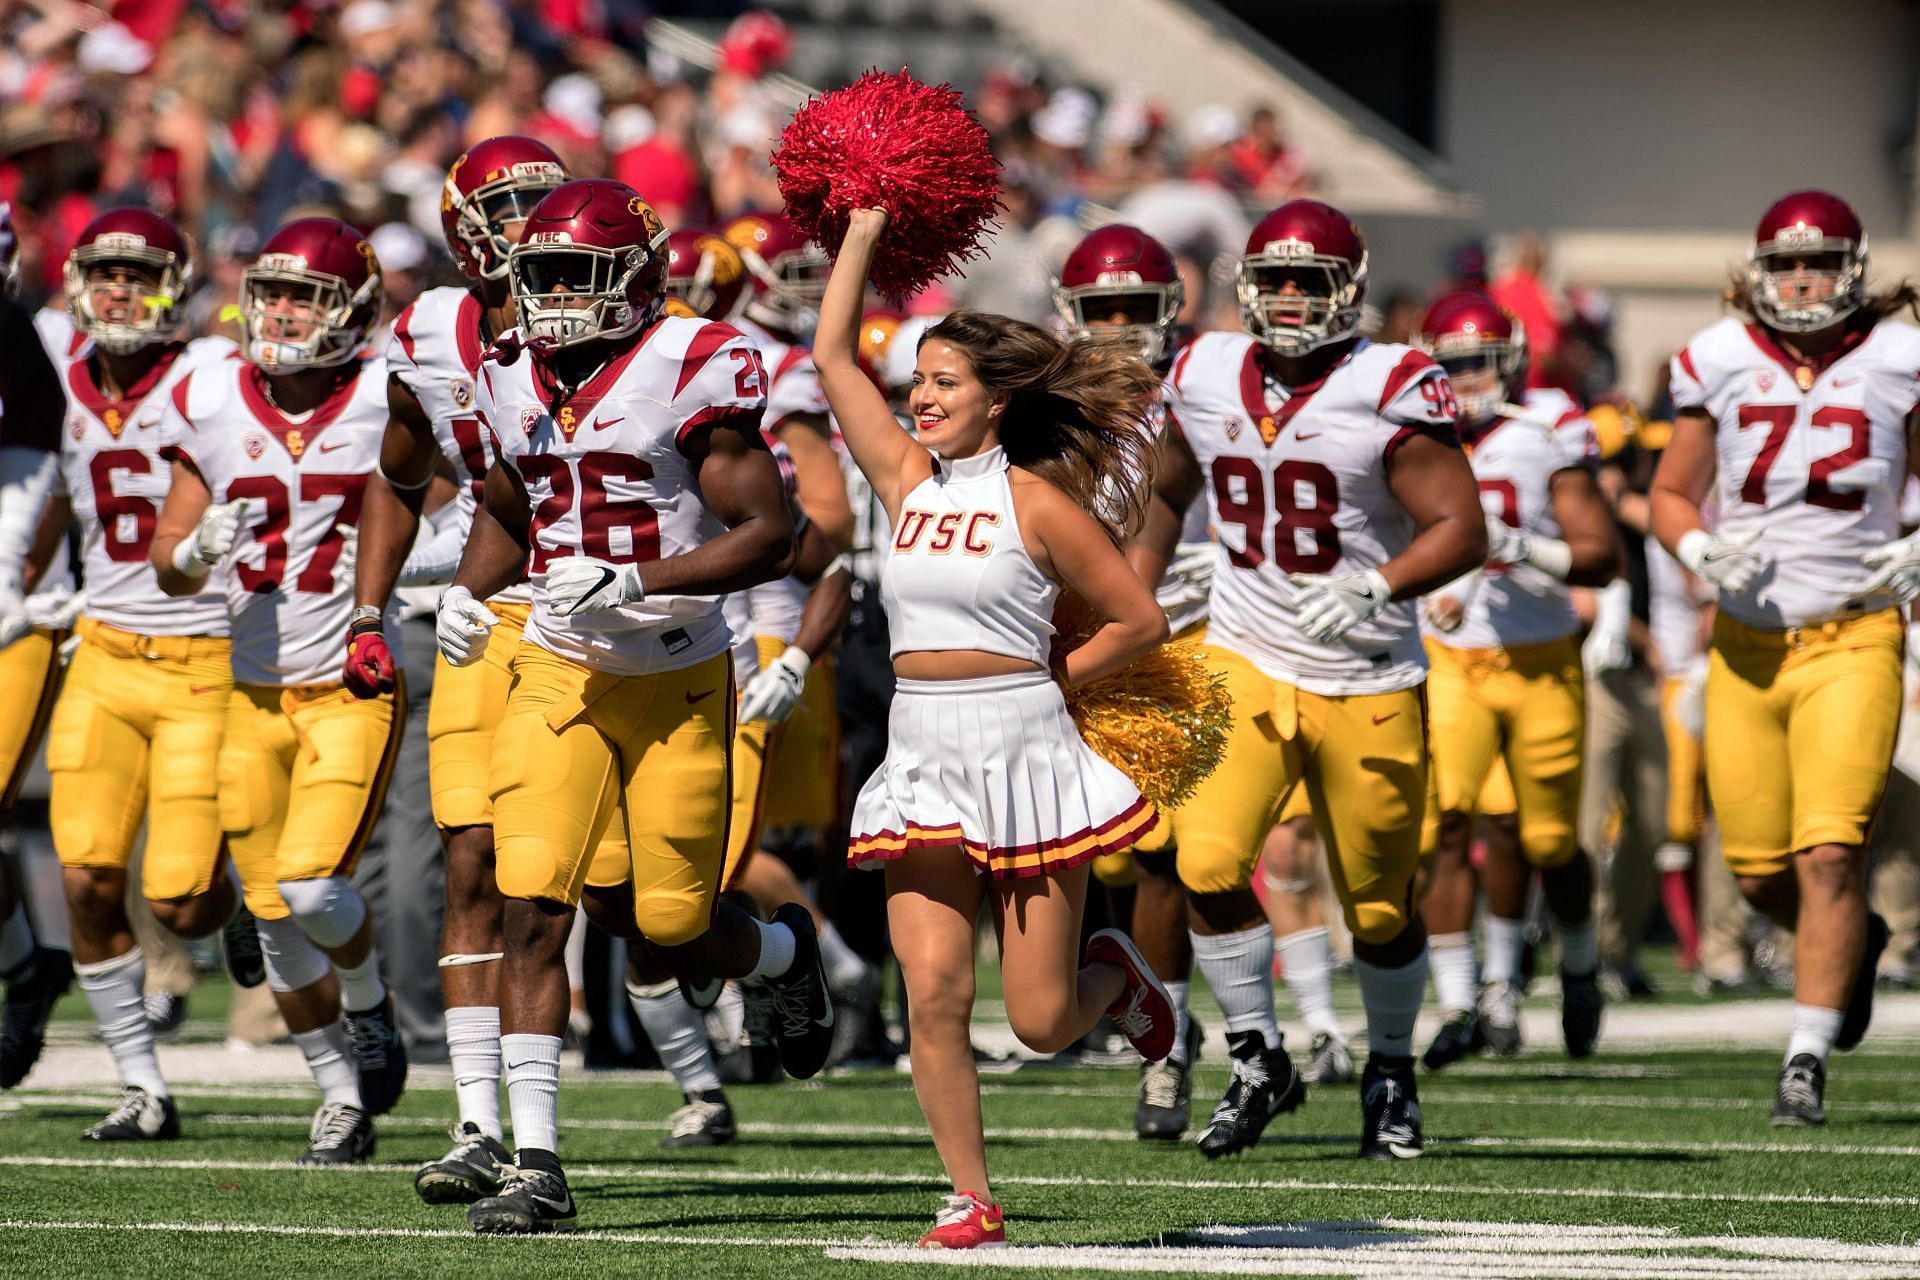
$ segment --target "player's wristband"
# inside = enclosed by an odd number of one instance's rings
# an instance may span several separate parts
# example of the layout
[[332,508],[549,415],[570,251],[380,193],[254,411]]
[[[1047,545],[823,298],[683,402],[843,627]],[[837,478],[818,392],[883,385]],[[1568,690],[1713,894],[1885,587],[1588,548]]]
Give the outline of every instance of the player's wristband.
[[1703,576],[1702,569],[1706,552],[1714,537],[1704,529],[1693,529],[1682,535],[1674,547],[1675,558],[1691,572],[1698,576]]
[[369,632],[382,631],[384,626],[384,611],[377,606],[363,605],[355,608],[350,615],[348,635],[353,636]]
[[212,566],[198,558],[195,549],[195,538],[191,534],[176,543],[172,553],[172,564],[176,571],[187,577],[196,579],[203,578],[209,574]]
[[1572,553],[1568,543],[1561,540],[1534,536],[1528,541],[1527,563],[1561,581],[1566,581],[1572,570]]

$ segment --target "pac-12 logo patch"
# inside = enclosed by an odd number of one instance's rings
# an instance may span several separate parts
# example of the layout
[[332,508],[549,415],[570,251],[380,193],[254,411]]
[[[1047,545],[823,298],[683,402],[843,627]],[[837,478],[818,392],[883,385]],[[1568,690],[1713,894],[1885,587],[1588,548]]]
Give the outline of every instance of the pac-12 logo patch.
[[456,378],[449,383],[449,393],[456,407],[464,410],[472,405],[474,390],[473,384],[470,379]]
[[258,460],[266,450],[268,442],[264,434],[256,432],[249,432],[243,440],[243,449],[249,459]]

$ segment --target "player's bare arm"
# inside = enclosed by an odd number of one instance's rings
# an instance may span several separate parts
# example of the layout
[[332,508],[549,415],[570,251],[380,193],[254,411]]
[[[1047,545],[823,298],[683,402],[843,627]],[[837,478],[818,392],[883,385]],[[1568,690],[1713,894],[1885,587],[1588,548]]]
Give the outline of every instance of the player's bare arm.
[[810,518],[797,536],[798,547],[793,575],[812,587],[802,611],[800,626],[794,642],[811,659],[817,659],[831,648],[843,629],[851,609],[851,574],[827,534]]
[[1556,472],[1550,480],[1550,503],[1572,557],[1567,581],[1574,586],[1596,587],[1605,585],[1621,572],[1623,552],[1612,515],[1591,471],[1583,468],[1569,468]]
[[490,467],[485,481],[484,500],[477,508],[466,546],[452,584],[467,589],[476,600],[486,600],[522,578],[530,548],[530,503],[520,479],[513,469],[497,461]]
[[1689,532],[1705,528],[1700,509],[1710,490],[1717,470],[1713,420],[1703,409],[1687,408],[1676,413],[1672,435],[1648,491],[1652,510],[1652,531],[1661,544],[1677,556],[1679,541]]
[[1416,533],[1405,552],[1379,567],[1396,601],[1435,590],[1484,562],[1488,552],[1488,537],[1475,479],[1464,454],[1458,447],[1418,433],[1405,440],[1388,461],[1388,485],[1415,523]]
[[854,210],[849,229],[825,292],[813,352],[814,363],[848,449],[892,521],[897,523],[900,504],[907,492],[933,472],[931,456],[899,423],[883,396],[856,363],[861,304],[875,250],[886,225],[886,214],[879,209]]
[[741,427],[720,422],[692,434],[684,444],[706,504],[727,527],[727,531],[688,552],[639,565],[641,580],[648,594],[716,595],[741,590],[790,573],[795,559],[795,537],[791,510],[777,465],[756,424]]
[[389,375],[387,388],[389,421],[382,443],[380,466],[368,481],[361,514],[358,557],[355,572],[355,605],[381,607],[391,595],[407,553],[417,533],[418,524],[440,454],[432,435],[431,424],[416,395],[397,375]]
[[803,413],[788,415],[772,429],[776,438],[786,446],[792,456],[800,500],[814,525],[820,528],[837,552],[851,549],[854,535],[854,518],[839,460],[830,442],[830,424],[824,415]]
[[1143,529],[1127,547],[1126,558],[1149,591],[1158,587],[1176,550],[1184,513],[1199,495],[1204,481],[1190,446],[1170,417],[1168,427],[1158,442],[1154,490]]
[[177,460],[172,463],[172,476],[167,495],[157,519],[149,557],[155,569],[161,590],[170,596],[186,596],[198,593],[207,580],[206,574],[193,575],[176,567],[176,554],[182,542],[194,536],[211,502],[211,494],[202,476],[189,464]]
[[1110,620],[1089,639],[1058,662],[1070,687],[1077,687],[1123,669],[1169,638],[1168,619],[1153,595],[1098,522],[1063,493],[1040,480],[1017,471],[1013,474],[1021,528],[1028,538],[1028,550],[1044,573],[1081,596],[1096,612]]

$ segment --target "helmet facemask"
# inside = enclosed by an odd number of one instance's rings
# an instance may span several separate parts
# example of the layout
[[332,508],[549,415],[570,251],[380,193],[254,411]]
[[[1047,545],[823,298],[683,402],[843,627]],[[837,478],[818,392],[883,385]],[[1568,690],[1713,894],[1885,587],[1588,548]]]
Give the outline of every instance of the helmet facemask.
[[[1236,269],[1236,293],[1245,330],[1272,351],[1283,356],[1299,356],[1350,337],[1359,329],[1367,269],[1364,257],[1356,269],[1342,258],[1314,253],[1311,246],[1297,240],[1268,245],[1268,252],[1243,256]],[[1300,293],[1282,293],[1288,282],[1296,285]]]
[[1149,365],[1159,365],[1169,352],[1173,331],[1184,300],[1184,284],[1178,280],[1167,284],[1145,283],[1132,271],[1102,272],[1096,284],[1076,286],[1056,285],[1054,292],[1055,304],[1073,337],[1109,339],[1131,345]]
[[[362,342],[366,325],[377,310],[381,283],[376,271],[353,293],[339,277],[307,271],[296,256],[267,253],[242,273],[241,309],[247,359],[270,372],[337,366],[350,361]],[[271,300],[282,295],[292,298],[292,308],[271,310]]]
[[479,278],[496,281],[507,276],[509,258],[517,242],[506,235],[506,227],[517,222],[523,224],[543,198],[568,179],[566,172],[557,165],[540,161],[515,165],[510,175],[461,196],[454,187],[451,174],[448,179],[447,198],[456,210],[454,232],[479,268]]
[[521,245],[509,258],[509,275],[521,325],[530,335],[559,347],[624,336],[639,331],[659,313],[664,295],[657,292],[637,306],[632,295],[637,276],[653,261],[660,245],[617,249],[569,243]]
[[1439,363],[1452,384],[1465,424],[1475,428],[1487,426],[1509,403],[1526,361],[1524,339],[1516,322],[1512,339],[1494,338],[1479,334],[1457,333],[1443,334],[1429,342],[1422,342],[1421,347]]
[[764,320],[795,334],[808,333],[815,327],[833,264],[824,251],[809,242],[802,248],[779,255],[777,262],[771,263],[753,251],[744,254],[749,269],[765,288],[752,305],[763,313]]
[[[108,233],[73,251],[64,267],[64,285],[70,314],[77,330],[87,335],[102,350],[116,354],[126,354],[171,337],[181,321],[178,305],[185,292],[189,273],[172,252],[130,242],[133,238]],[[121,283],[94,277],[111,275],[117,265],[126,278]],[[128,295],[116,302],[115,293]]]
[[1859,242],[1823,236],[1812,230],[1795,237],[1785,230],[1777,239],[1757,244],[1749,260],[1748,275],[1753,312],[1769,327],[1785,332],[1804,333],[1820,331],[1842,321],[1864,303],[1867,248],[1864,236]]

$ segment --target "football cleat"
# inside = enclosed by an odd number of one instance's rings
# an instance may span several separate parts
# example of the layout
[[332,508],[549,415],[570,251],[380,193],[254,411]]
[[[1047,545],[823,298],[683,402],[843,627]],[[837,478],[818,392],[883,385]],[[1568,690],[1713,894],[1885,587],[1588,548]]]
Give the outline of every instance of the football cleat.
[[1382,1160],[1416,1158],[1424,1152],[1421,1116],[1411,1058],[1388,1058],[1373,1053],[1368,1060],[1362,1080],[1363,1118],[1360,1153],[1363,1158]]
[[696,978],[676,977],[677,986],[683,998],[690,1007],[703,1012],[713,1007],[718,1001],[725,986],[725,978]]
[[1480,1021],[1472,1010],[1455,1010],[1446,1013],[1442,1025],[1421,1059],[1429,1070],[1436,1071],[1477,1051],[1482,1047]]
[[153,1095],[143,1088],[130,1086],[125,1089],[121,1101],[107,1117],[81,1133],[82,1140],[96,1142],[148,1141],[171,1140],[179,1137],[180,1131],[176,1106],[170,1097]]
[[186,1020],[188,1012],[188,1002],[185,996],[167,992],[153,992],[145,996],[143,1002],[147,1020],[156,1039],[170,1039],[177,1036]]
[[0,1088],[9,1089],[22,1082],[39,1058],[44,1046],[44,1032],[55,1003],[72,983],[72,965],[69,953],[62,951],[38,946],[30,957],[3,976],[6,986],[4,1006],[0,1008]]
[[661,1147],[671,1149],[713,1147],[733,1142],[738,1134],[730,1105],[723,1091],[716,1089],[684,1094],[687,1103],[669,1116],[669,1133],[658,1143]]
[[260,986],[266,976],[256,919],[242,902],[221,931],[221,945],[229,975],[237,986],[250,989]]
[[1323,1032],[1316,1033],[1312,1039],[1308,1065],[1301,1073],[1302,1080],[1311,1085],[1328,1085],[1343,1084],[1353,1080],[1355,1068],[1349,1045],[1337,1036]]
[[1004,1217],[1000,1207],[970,1192],[962,1192],[947,1198],[937,1214],[934,1227],[919,1240],[918,1247],[925,1249],[967,1249],[1000,1247],[1005,1245]]
[[321,1168],[346,1165],[369,1158],[375,1149],[375,1135],[371,1120],[363,1109],[344,1103],[322,1104],[310,1126],[310,1147],[294,1162],[300,1167]]
[[1824,1067],[1818,1058],[1811,1054],[1799,1054],[1782,1066],[1770,1122],[1775,1127],[1795,1127],[1824,1125],[1827,1118],[1823,1102],[1825,1074]]
[[[777,1084],[783,1077],[776,1027],[777,1022],[771,990],[764,981],[734,983],[741,1000],[741,1015],[739,1037],[733,1048],[721,1057],[721,1075],[724,1082],[736,1084]],[[724,998],[715,1008],[725,1009],[728,1001]]]
[[1173,1051],[1177,1017],[1168,994],[1127,935],[1115,929],[1102,929],[1093,934],[1086,945],[1085,962],[1113,964],[1122,970],[1125,981],[1118,999],[1105,1011],[1138,1053],[1150,1062],[1162,1061]]
[[1521,1051],[1522,1043],[1519,1021],[1519,1006],[1523,996],[1523,988],[1507,980],[1487,983],[1480,992],[1478,1009],[1480,1036],[1486,1048],[1499,1056],[1514,1057]]
[[1189,1122],[1192,1071],[1199,1058],[1203,1036],[1197,1021],[1189,1018],[1183,1062],[1171,1056],[1159,1062],[1142,1063],[1139,1096],[1134,1123],[1137,1136],[1143,1139],[1173,1141],[1183,1134]]
[[1877,913],[1869,913],[1863,953],[1842,1022],[1834,1040],[1834,1048],[1844,1051],[1852,1049],[1862,1041],[1871,1021],[1879,961],[1889,942],[1890,930],[1886,920]]
[[1238,1153],[1255,1145],[1273,1116],[1296,1109],[1306,1098],[1307,1088],[1283,1046],[1268,1051],[1260,1031],[1230,1033],[1228,1037],[1232,1075],[1226,1091],[1197,1142],[1203,1155],[1211,1159]]
[[804,1081],[820,1072],[832,1047],[835,1011],[824,969],[811,913],[802,905],[788,902],[774,911],[772,922],[787,925],[795,940],[794,960],[785,973],[766,980],[772,999],[781,1064],[789,1076]]
[[513,1162],[511,1154],[500,1141],[486,1134],[474,1122],[464,1122],[451,1132],[456,1144],[447,1155],[420,1168],[415,1175],[414,1188],[421,1199],[428,1204],[468,1204],[498,1193]]
[[1583,1058],[1592,1054],[1599,1034],[1605,1001],[1596,973],[1573,975],[1561,970],[1561,1020],[1564,1040],[1569,1057]]
[[535,1234],[574,1230],[577,1219],[576,1208],[563,1172],[513,1168],[499,1193],[476,1202],[468,1209],[468,1222],[480,1234]]
[[397,1028],[392,996],[390,992],[380,1005],[370,1010],[345,1013],[346,1029],[360,1077],[360,1086],[367,1115],[376,1116],[389,1112],[404,1092],[408,1071],[406,1050]]

